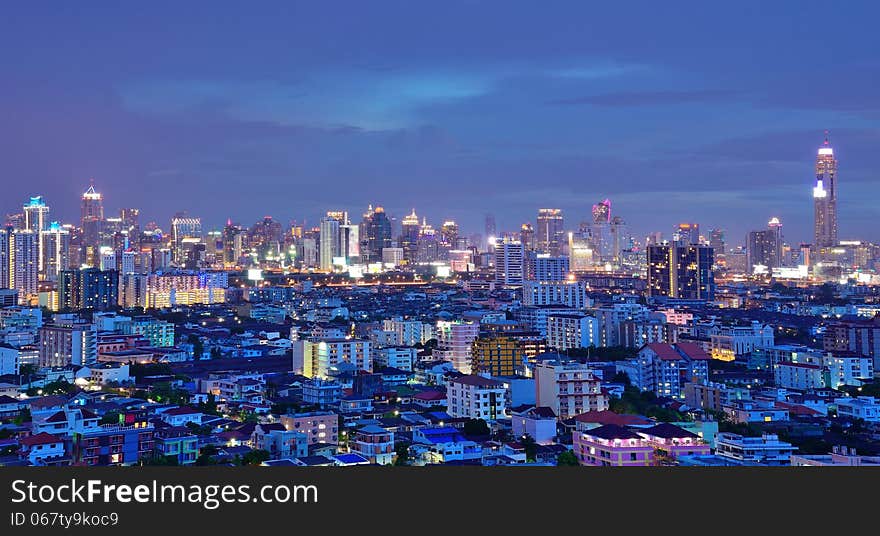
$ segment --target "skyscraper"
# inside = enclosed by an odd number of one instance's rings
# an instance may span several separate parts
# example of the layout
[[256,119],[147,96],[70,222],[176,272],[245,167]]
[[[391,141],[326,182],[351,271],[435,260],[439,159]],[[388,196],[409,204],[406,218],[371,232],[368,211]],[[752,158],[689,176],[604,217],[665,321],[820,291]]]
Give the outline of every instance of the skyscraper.
[[340,256],[340,221],[329,214],[321,219],[320,225],[319,266],[320,270],[331,271],[333,268],[334,258]]
[[58,282],[59,306],[62,310],[73,310],[86,309],[105,310],[115,308],[118,302],[118,291],[119,273],[115,270],[101,270],[93,268],[74,270],[61,271]]
[[660,296],[678,299],[701,300],[714,300],[713,249],[709,246],[695,244],[684,246],[672,244],[648,245],[647,250],[648,273],[647,284],[649,296]]
[[505,285],[522,285],[524,278],[524,251],[522,243],[518,241],[509,239],[505,239],[496,243],[495,248],[495,261],[494,266],[496,282]]
[[81,253],[80,257],[83,263],[89,266],[98,266],[98,259],[104,215],[102,195],[95,191],[93,179],[89,187],[82,195],[81,210],[81,225],[82,233],[80,241]]
[[540,252],[556,256],[561,254],[565,239],[563,214],[561,209],[553,208],[540,208],[537,217],[536,238],[536,249]]
[[38,288],[38,233],[27,229],[17,229],[7,228],[0,231],[0,262],[3,266],[0,270],[0,288],[7,288],[19,290],[19,301],[26,304],[31,297],[37,294]]
[[674,232],[673,241],[680,245],[684,246],[692,244],[700,244],[700,232],[698,223],[680,223]]
[[492,214],[485,214],[484,227],[485,235],[484,239],[487,246],[487,250],[491,250],[494,240],[498,237],[495,216]]
[[768,225],[768,230],[753,231],[748,234],[747,240],[748,272],[755,273],[760,270],[766,269],[768,273],[772,273],[773,268],[778,268],[782,266],[781,247],[782,247],[781,234],[781,224],[777,218],[772,218]]
[[823,145],[818,149],[815,168],[816,174],[816,182],[813,189],[814,207],[814,247],[828,247],[836,245],[838,240],[837,201],[837,190],[836,186],[838,165],[826,131]]
[[361,242],[361,258],[367,262],[382,262],[382,250],[391,247],[392,239],[392,228],[391,223],[383,207],[378,206],[374,209],[371,205],[363,216],[360,232]]
[[527,222],[522,224],[520,234],[520,239],[526,251],[531,251],[535,249],[535,229],[531,224]]
[[404,217],[401,222],[402,230],[399,244],[403,251],[405,260],[410,263],[415,262],[418,243],[421,228],[421,224],[414,208],[411,214]]
[[[172,259],[178,266],[182,266],[186,263],[187,257],[187,250],[191,249],[191,244],[200,242],[202,239],[202,226],[200,218],[195,218],[187,217],[183,214],[177,214],[171,221],[172,247]],[[188,243],[190,247],[186,247]]]
[[44,274],[43,245],[43,238],[42,231],[48,229],[49,221],[49,208],[43,200],[42,196],[36,196],[30,198],[29,202],[23,207],[24,223],[24,228],[35,232],[38,236],[38,269],[40,274]]
[[67,270],[70,266],[71,240],[71,233],[57,222],[52,222],[47,229],[41,232],[40,246],[41,256],[43,263],[42,276],[47,280],[52,281],[56,280],[60,271]]

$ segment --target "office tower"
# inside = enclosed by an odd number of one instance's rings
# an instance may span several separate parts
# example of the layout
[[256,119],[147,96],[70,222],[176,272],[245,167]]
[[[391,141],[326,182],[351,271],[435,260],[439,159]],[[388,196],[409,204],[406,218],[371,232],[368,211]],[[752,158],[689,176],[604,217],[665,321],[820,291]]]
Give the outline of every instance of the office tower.
[[135,208],[124,208],[120,210],[120,220],[121,218],[123,232],[127,238],[128,242],[127,247],[138,248],[140,244],[140,235],[141,231],[139,219],[139,209]]
[[441,256],[441,240],[436,230],[423,218],[422,225],[420,226],[416,250],[416,263],[430,263],[439,260]]
[[451,220],[445,220],[442,225],[440,231],[439,250],[440,248],[440,258],[447,261],[449,257],[449,251],[457,249],[459,234],[459,229],[457,223]]
[[837,201],[837,190],[836,186],[838,162],[834,155],[833,149],[830,145],[827,131],[826,130],[824,144],[818,149],[815,168],[816,174],[816,182],[813,189],[814,207],[814,247],[828,247],[836,245],[838,240]]
[[251,249],[256,250],[258,260],[275,260],[279,257],[283,240],[283,230],[281,224],[273,219],[271,216],[265,216],[263,219],[255,223],[248,231],[248,244]]
[[59,304],[60,310],[79,310],[84,309],[105,310],[115,308],[119,300],[118,286],[119,274],[117,270],[101,270],[94,268],[73,270],[65,270],[60,273],[58,284]]
[[404,254],[404,258],[407,262],[411,263],[415,262],[418,243],[421,228],[421,224],[414,208],[412,213],[406,216],[402,219],[401,226],[402,227],[399,245],[403,250]]
[[379,206],[374,208],[370,205],[367,211],[363,216],[360,232],[361,240],[361,257],[364,262],[381,262],[383,249],[392,247],[392,228],[391,223],[383,207]]
[[138,272],[137,261],[137,252],[131,249],[122,251],[118,264],[120,274],[132,274]]
[[578,233],[568,232],[570,267],[571,272],[583,272],[592,270],[596,261],[594,254],[593,246],[588,233]]
[[329,215],[322,218],[320,224],[319,268],[324,271],[332,271],[335,258],[340,257],[340,221],[332,216]]
[[526,261],[524,277],[528,280],[533,281],[563,281],[567,280],[570,272],[570,262],[568,256],[552,256],[548,254],[531,251],[526,253]]
[[97,266],[104,218],[102,195],[95,191],[93,179],[88,189],[83,193],[81,203],[81,223],[82,235],[80,239],[81,259],[82,263],[91,266]]
[[660,296],[677,299],[700,300],[714,300],[714,275],[712,269],[714,259],[712,247],[695,244],[684,246],[669,244],[647,246],[648,271],[647,276],[647,288],[649,296]]
[[507,239],[496,243],[494,256],[495,260],[494,271],[495,269],[495,281],[500,284],[505,285],[522,285],[524,278],[524,251],[522,243],[518,241]]
[[699,224],[695,223],[680,223],[675,230],[673,236],[673,241],[678,245],[683,246],[700,243],[700,239]]
[[237,265],[242,255],[242,236],[243,232],[240,226],[236,225],[235,226],[229,218],[222,232],[223,252],[223,257],[224,265],[232,267]]
[[186,217],[183,213],[178,213],[171,221],[172,255],[172,261],[179,266],[185,266],[188,256],[188,250],[192,250],[192,245],[202,241],[202,226],[200,218]]
[[38,233],[30,230],[6,228],[0,231],[0,274],[0,288],[17,289],[20,303],[28,303],[31,297],[38,293]]
[[116,251],[113,247],[103,246],[99,249],[100,255],[100,259],[99,266],[100,270],[112,270],[117,268],[117,258]]
[[43,260],[43,269],[42,273],[45,280],[53,281],[57,280],[58,274],[63,270],[67,270],[71,264],[71,234],[69,230],[62,226],[57,222],[52,222],[47,229],[41,232],[41,239],[40,243],[41,251],[41,256]]
[[725,243],[724,230],[715,228],[710,230],[709,245],[713,248],[716,259],[719,255],[723,255],[727,252],[725,251],[726,245]]
[[44,274],[43,243],[43,236],[42,231],[48,229],[49,223],[49,208],[43,200],[42,196],[30,197],[29,203],[23,206],[24,228],[37,233],[38,243],[38,269],[40,274]]
[[360,262],[360,248],[359,225],[347,221],[340,226],[340,257],[344,258],[347,265],[356,264]]
[[609,199],[606,199],[592,206],[592,215],[594,223],[611,223],[611,203]]
[[520,235],[520,239],[526,251],[530,251],[535,250],[536,246],[535,234],[535,230],[533,226],[529,223],[523,223],[521,226]]
[[484,222],[485,240],[486,240],[487,250],[491,250],[497,237],[497,230],[495,216],[492,214],[486,214]]
[[536,250],[542,253],[547,253],[551,255],[559,255],[562,253],[563,245],[565,239],[563,214],[561,209],[549,208],[541,208],[538,213],[536,231]]
[[781,234],[781,224],[778,218],[773,217],[770,221],[766,230],[750,232],[747,237],[748,273],[765,272],[772,274],[772,269],[782,267],[781,251],[782,247]]

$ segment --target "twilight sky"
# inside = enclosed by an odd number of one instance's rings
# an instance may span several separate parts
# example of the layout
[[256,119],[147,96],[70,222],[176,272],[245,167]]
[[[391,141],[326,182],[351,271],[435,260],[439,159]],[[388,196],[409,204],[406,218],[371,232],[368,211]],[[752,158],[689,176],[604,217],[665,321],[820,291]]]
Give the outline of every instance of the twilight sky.
[[770,216],[780,216],[790,242],[811,240],[813,158],[827,128],[840,160],[840,237],[880,240],[876,223],[880,167],[880,5],[868,1],[608,2],[461,1],[411,2],[120,2],[21,2],[4,6],[0,24],[0,213],[16,211],[29,195],[44,194],[57,220],[78,221],[79,196],[93,176],[109,213],[131,205],[166,229],[169,216],[184,208],[213,228],[230,217],[246,226],[265,215],[314,223],[325,209],[347,209],[358,218],[370,202],[400,217],[413,207],[436,225],[446,218],[457,219],[466,233],[482,232],[484,213],[495,213],[500,231],[534,219],[539,206],[563,207],[570,228],[588,216],[592,204],[607,197],[638,236],[657,229],[668,235],[676,222],[689,220],[726,229],[729,243],[740,244],[747,231],[764,227]]

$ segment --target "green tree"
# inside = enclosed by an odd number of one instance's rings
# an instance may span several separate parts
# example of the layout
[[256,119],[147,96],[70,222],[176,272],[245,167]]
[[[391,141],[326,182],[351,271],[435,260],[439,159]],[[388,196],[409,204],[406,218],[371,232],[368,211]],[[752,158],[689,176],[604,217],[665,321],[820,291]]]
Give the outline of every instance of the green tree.
[[257,450],[252,450],[244,454],[241,459],[241,465],[259,465],[263,462],[269,460],[271,456],[269,452],[265,450],[259,449],[255,449]]
[[199,336],[195,334],[189,334],[189,341],[193,346],[193,350],[194,360],[200,360],[204,353],[204,344]]
[[396,466],[405,466],[409,464],[409,444],[404,442],[400,442],[395,445],[396,454],[397,454],[394,464]]
[[557,466],[579,466],[579,463],[573,451],[569,450],[561,453],[557,457]]
[[105,424],[120,424],[120,413],[113,411],[111,411],[104,414],[100,420],[100,424],[104,425]]
[[538,446],[532,435],[526,434],[520,438],[520,442],[523,446],[526,454],[526,462],[534,462],[536,461]]
[[483,436],[491,434],[490,429],[486,421],[482,419],[470,419],[464,423],[463,430],[464,434],[468,436]]

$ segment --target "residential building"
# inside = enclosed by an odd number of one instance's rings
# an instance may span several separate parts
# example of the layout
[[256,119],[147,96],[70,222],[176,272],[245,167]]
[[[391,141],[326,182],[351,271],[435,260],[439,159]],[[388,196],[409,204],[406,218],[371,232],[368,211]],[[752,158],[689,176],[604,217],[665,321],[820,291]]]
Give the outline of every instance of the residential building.
[[447,391],[447,411],[451,417],[482,419],[488,421],[493,421],[506,416],[506,392],[503,382],[475,375],[466,375],[449,381]]
[[536,397],[535,404],[539,407],[549,407],[560,420],[568,419],[585,412],[606,410],[609,406],[609,396],[601,389],[601,382],[589,365],[574,362],[570,363],[565,363],[558,361],[541,361],[536,364],[534,372],[535,377]]
[[311,412],[282,415],[280,418],[280,422],[286,430],[299,431],[305,433],[307,437],[307,443],[310,445],[321,443],[337,444],[339,439],[339,416],[335,413],[328,411],[317,411]]
[[349,444],[349,448],[351,452],[362,456],[368,460],[371,464],[388,465],[392,463],[396,454],[394,446],[394,433],[376,425],[369,425],[361,428],[356,431],[352,440]]
[[573,451],[581,465],[594,466],[639,467],[656,465],[654,445],[642,436],[627,428],[614,424],[607,424],[585,431],[580,431],[573,433]]
[[776,434],[763,434],[759,437],[745,437],[741,435],[728,432],[720,432],[716,438],[716,455],[739,462],[755,462],[764,465],[790,465],[792,455],[797,448],[791,444],[780,440]]

